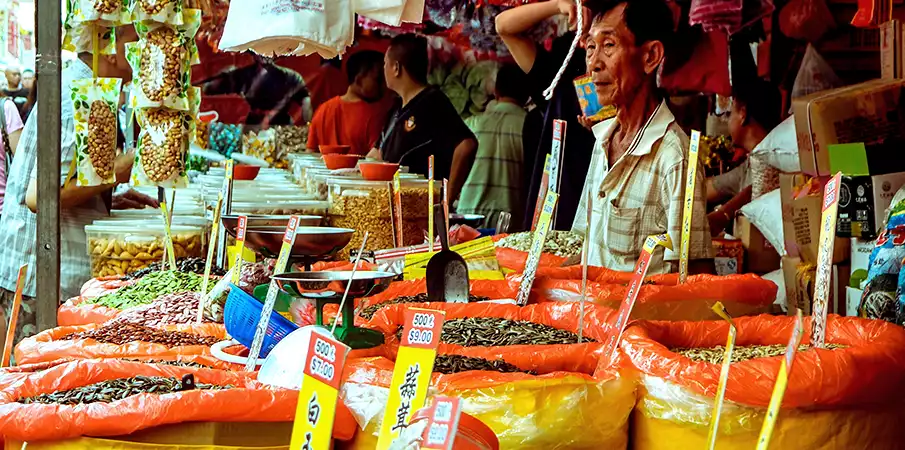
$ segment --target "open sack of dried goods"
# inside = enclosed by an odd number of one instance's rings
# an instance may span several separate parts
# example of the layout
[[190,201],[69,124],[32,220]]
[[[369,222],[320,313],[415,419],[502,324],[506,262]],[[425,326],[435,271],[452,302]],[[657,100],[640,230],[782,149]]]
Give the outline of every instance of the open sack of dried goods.
[[[85,298],[71,299],[58,309],[58,324],[62,326],[71,326],[103,323],[116,317],[121,312],[134,308],[148,305],[165,296],[200,291],[203,283],[203,276],[192,273],[185,273],[178,271],[151,272],[135,283],[126,285],[116,290],[94,298]],[[210,282],[207,288],[212,289],[216,283]],[[173,296],[164,300],[174,300]],[[212,308],[212,304],[207,307]]]
[[[479,303],[463,304],[434,303],[424,306],[446,313],[438,351],[442,354],[452,354],[482,358],[491,360],[502,359],[525,370],[565,371],[589,374],[593,373],[601,354],[606,331],[615,318],[615,311],[590,304],[585,305],[582,342],[578,344],[579,304],[549,303],[520,307],[516,305]],[[395,355],[398,350],[405,311],[410,305],[399,304],[386,307],[377,312],[367,326],[384,332],[386,339],[386,351],[389,356]]]
[[[533,238],[533,232],[523,232],[506,235],[500,235],[494,236],[497,258],[501,267],[520,273],[524,271],[525,266]],[[567,260],[580,254],[582,249],[583,238],[579,235],[569,232],[551,230],[547,236],[539,263],[541,267],[559,267]]]
[[[594,266],[588,266],[588,281],[604,284],[628,285],[634,276],[634,272],[623,272],[608,269],[604,267]],[[582,269],[580,265],[574,265],[565,267],[549,267],[539,266],[536,275],[536,279],[550,278],[564,280],[582,280]],[[671,286],[678,284],[678,273],[663,274],[649,275],[646,279],[647,284]]]
[[[75,361],[31,374],[21,383],[0,390],[0,434],[8,441],[28,441],[30,449],[33,441],[60,441],[85,436],[124,436],[142,430],[163,425],[190,422],[291,422],[294,418],[298,395],[295,391],[270,388],[254,380],[254,374],[117,361]],[[350,428],[355,424],[347,419],[338,421],[336,425]]]
[[[438,355],[429,393],[460,397],[463,401],[463,411],[489,426],[496,433],[501,449],[547,450],[552,449],[627,449],[629,415],[635,405],[635,381],[614,373],[594,378],[588,375],[557,371],[543,366],[536,367],[531,374],[501,359],[490,360],[452,355]],[[385,358],[369,358],[351,361],[346,365],[341,396],[358,422],[360,430],[350,445],[338,447],[349,449],[374,449],[383,416],[393,370],[393,362]]]
[[[795,361],[769,447],[780,449],[902,449],[901,429],[905,421],[905,394],[901,391],[905,381],[905,330],[885,322],[846,317],[830,316],[827,324],[825,349],[809,348],[807,333]],[[634,418],[632,439],[636,449],[705,448],[713,403],[721,368],[722,353],[729,327],[725,321],[700,322],[643,322],[626,330],[621,348],[640,373],[643,388]],[[733,361],[730,367],[716,448],[731,449],[749,449],[755,447],[787,342],[792,334],[795,317],[764,315],[734,319],[738,331]],[[810,319],[805,319],[805,330],[810,330]]]
[[[684,285],[656,285],[658,278],[650,278],[641,289],[631,315],[631,319],[664,320],[707,320],[714,318],[711,308],[716,301],[722,302],[732,316],[755,315],[768,312],[776,299],[777,285],[754,274],[724,276],[704,275],[690,276]],[[542,302],[552,301],[561,302],[578,302],[581,298],[581,280],[564,280],[545,278],[534,280],[531,301]],[[626,295],[627,286],[620,284],[605,284],[589,282],[587,289],[589,300],[598,305],[617,309]],[[512,277],[513,282],[520,277]]]
[[218,324],[184,325],[169,326],[166,330],[125,323],[111,323],[104,325],[89,325],[78,327],[60,327],[44,331],[19,343],[15,349],[15,361],[20,364],[39,363],[65,358],[112,358],[158,357],[186,355],[211,355],[209,347],[226,338],[225,326]]

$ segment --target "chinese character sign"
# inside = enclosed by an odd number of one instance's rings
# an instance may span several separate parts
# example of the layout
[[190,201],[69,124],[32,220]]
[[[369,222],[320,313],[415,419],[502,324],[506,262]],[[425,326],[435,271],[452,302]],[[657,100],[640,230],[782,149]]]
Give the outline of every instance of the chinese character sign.
[[543,247],[551,226],[553,214],[558,200],[558,195],[552,191],[548,191],[546,197],[534,234],[532,242],[527,259],[523,278],[521,282],[517,296],[517,303],[523,306],[527,303],[531,288],[535,279],[537,268],[539,264]]
[[688,259],[692,218],[695,187],[698,162],[698,152],[701,133],[693,129],[691,138],[685,189],[685,198],[682,222],[682,230],[680,248],[680,260],[679,283],[685,283],[688,275]]
[[827,307],[831,277],[832,258],[834,251],[836,223],[838,210],[839,190],[841,182],[841,173],[837,173],[834,177],[827,182],[824,193],[823,208],[821,220],[821,228],[818,243],[818,256],[813,307],[813,319],[811,323],[811,344],[819,348],[824,347],[827,315]]
[[321,329],[312,329],[308,347],[290,446],[290,450],[327,450],[331,448],[333,426],[343,368],[349,348],[334,339],[332,335]]
[[382,450],[388,449],[393,441],[410,422],[415,412],[425,405],[430,379],[445,316],[445,312],[414,308],[406,310],[402,338],[395,365],[388,399],[378,440],[377,449]]

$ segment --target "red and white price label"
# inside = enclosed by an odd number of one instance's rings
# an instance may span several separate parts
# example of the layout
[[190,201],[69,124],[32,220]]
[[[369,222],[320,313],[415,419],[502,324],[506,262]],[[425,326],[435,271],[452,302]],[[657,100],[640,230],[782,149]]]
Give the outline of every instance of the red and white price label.
[[422,436],[422,449],[439,450],[452,450],[461,415],[461,399],[452,397],[440,396],[436,396],[431,406],[428,411],[428,423]]
[[406,319],[405,323],[412,326],[405,328],[401,345],[409,347],[431,349],[436,349],[438,345],[443,323],[443,316],[434,311],[423,310],[419,311],[415,310],[409,310],[405,312]]
[[232,284],[239,285],[243,260],[244,246],[244,242],[246,237],[247,227],[247,216],[242,215],[238,217],[236,232],[237,249],[233,264],[234,271],[233,269]]
[[308,347],[290,445],[291,450],[329,449],[332,444],[332,434],[343,369],[349,348],[323,330],[317,329],[312,331]]

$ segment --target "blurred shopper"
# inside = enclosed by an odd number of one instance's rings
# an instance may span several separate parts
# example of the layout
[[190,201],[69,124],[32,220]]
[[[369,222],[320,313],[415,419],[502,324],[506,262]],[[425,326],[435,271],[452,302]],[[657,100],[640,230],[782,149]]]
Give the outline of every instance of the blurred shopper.
[[5,71],[5,75],[7,82],[7,88],[2,92],[5,96],[10,98],[15,104],[18,110],[20,117],[24,117],[24,107],[27,101],[29,90],[22,85],[22,72],[17,66],[10,66]]
[[[579,210],[585,212],[589,194],[593,196],[593,219],[589,230],[582,215],[577,216],[572,229],[589,239],[589,262],[593,264],[620,271],[633,271],[647,236],[668,233],[673,243],[673,250],[655,251],[649,263],[649,273],[656,274],[677,271],[682,230],[688,138],[675,119],[657,86],[657,73],[665,58],[667,44],[673,36],[673,14],[665,0],[589,0],[586,4],[591,10],[591,28],[587,43],[587,63],[601,104],[614,105],[618,111],[616,117],[594,125],[593,131],[597,139]],[[689,273],[713,272],[712,245],[709,230],[704,216],[706,211],[703,174],[699,172],[700,181],[696,182],[689,242]]]
[[[533,209],[541,184],[546,155],[550,153],[553,133],[553,120],[559,119],[567,121],[567,136],[563,150],[561,176],[555,229],[566,230],[571,226],[582,192],[583,182],[589,166],[595,137],[578,121],[582,113],[573,83],[575,78],[587,73],[584,48],[577,48],[549,101],[542,104],[544,119],[538,146],[525,150],[533,154],[526,157],[526,161],[533,161],[533,167],[525,167],[529,174],[530,188],[525,197],[526,203],[524,222],[530,226],[533,218]],[[548,19],[558,16],[567,16],[572,27],[577,23],[576,2],[572,0],[551,0],[516,7],[499,14],[496,19],[496,30],[519,66],[528,76],[531,97],[537,102],[543,102],[542,92],[550,85],[566,56],[576,33],[574,29],[563,36],[554,40],[551,49],[547,50],[528,35],[528,31]],[[586,28],[590,20],[584,20]]]
[[457,211],[464,214],[480,214],[486,217],[483,227],[493,227],[501,212],[507,212],[520,219],[524,209],[523,189],[523,165],[525,148],[524,135],[527,113],[524,106],[529,96],[526,87],[525,76],[516,65],[504,65],[497,73],[494,92],[495,100],[490,103],[483,114],[466,119],[466,123],[478,139],[478,150],[474,166],[462,190]]
[[[780,122],[780,115],[782,107],[782,100],[779,91],[767,82],[759,79],[755,79],[737,83],[733,86],[733,94],[729,120],[729,129],[733,144],[745,150],[749,155]],[[709,203],[725,202],[708,215],[711,233],[716,235],[725,230],[738,210],[752,201],[752,182],[749,159],[737,167],[723,174],[709,178],[706,182],[707,199]]]
[[348,58],[346,65],[346,73],[349,83],[349,87],[344,95],[335,97],[322,104],[316,111],[310,125],[307,146],[308,150],[317,152],[320,145],[352,145],[351,153],[365,156],[377,143],[392,105],[392,99],[385,95],[386,87],[383,70],[383,54],[375,51],[366,50],[357,52]]
[[30,114],[34,104],[33,97],[36,98],[36,75],[33,70],[29,69],[23,70],[22,79],[22,87],[27,90],[26,100],[21,112],[21,118],[24,123]]
[[427,40],[413,34],[403,34],[393,38],[386,53],[384,69],[387,86],[401,98],[401,103],[385,127],[380,143],[370,154],[386,161],[408,166],[412,173],[427,175],[429,155],[435,155],[435,179],[449,178],[449,206],[455,203],[473,164],[477,147],[477,141],[445,94],[439,89],[426,85],[429,66]]
[[10,97],[2,97],[0,101],[2,104],[2,109],[0,109],[0,138],[0,214],[2,214],[3,201],[5,196],[8,175],[10,166],[24,126],[23,122],[15,105]]
[[[5,249],[0,260],[0,304],[4,317],[0,318],[0,336],[5,336],[5,328],[12,303],[20,265],[27,263],[29,268],[24,287],[22,304],[17,324],[16,341],[36,333],[35,299],[36,287],[35,245],[36,241],[36,216],[39,206],[37,195],[37,140],[39,125],[36,116],[28,120],[22,132],[21,141],[10,169],[0,228],[0,248]],[[89,187],[78,187],[70,168],[76,151],[73,103],[67,94],[61,97],[61,125],[60,220],[60,292],[63,299],[78,296],[81,287],[90,277],[91,264],[86,252],[87,240],[84,227],[97,219],[108,217],[110,209],[138,208],[157,205],[156,200],[128,189],[114,195],[115,184]],[[116,27],[117,54],[105,56],[99,59],[97,75],[101,77],[120,78],[127,82],[131,79],[132,71],[125,58],[124,44],[137,40],[137,35],[132,27]],[[92,77],[92,54],[82,53],[77,59],[67,62],[62,72],[63,92],[69,92],[71,84],[74,80]],[[134,154],[119,154],[114,163],[117,183],[128,183]],[[125,141],[119,132],[118,146]]]

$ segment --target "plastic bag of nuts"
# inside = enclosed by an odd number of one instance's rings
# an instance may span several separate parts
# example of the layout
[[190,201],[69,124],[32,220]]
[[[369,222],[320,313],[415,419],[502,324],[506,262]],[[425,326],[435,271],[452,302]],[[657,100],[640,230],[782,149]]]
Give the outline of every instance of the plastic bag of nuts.
[[111,26],[118,26],[129,22],[131,17],[128,6],[129,0],[70,0],[69,8],[74,20],[81,23],[94,22],[102,25]]
[[281,125],[274,127],[276,130],[276,138],[278,150],[284,154],[305,152],[307,148],[307,144],[308,126]]
[[276,130],[272,129],[257,132],[253,131],[246,132],[242,137],[243,154],[266,161],[271,165],[280,160],[282,156],[278,153],[277,146],[277,137]]
[[98,39],[97,48],[101,55],[116,55],[116,46],[114,28],[89,22],[85,23],[75,21],[70,13],[70,16],[64,24],[64,31],[65,33],[62,48],[64,50],[76,53],[94,53],[94,40]]
[[136,164],[133,173],[133,181],[136,186],[159,186],[171,188],[178,188],[187,186],[186,161],[190,137],[194,134],[194,117],[200,98],[200,90],[194,87],[188,92],[194,110],[187,112],[170,110],[163,108],[137,109],[136,118],[142,130],[138,137]]
[[120,98],[122,80],[113,78],[77,79],[72,84],[71,97],[74,109],[75,137],[77,160],[77,182],[79,186],[98,186],[115,182],[114,161],[117,150],[117,108]]
[[173,25],[183,25],[185,21],[183,10],[184,4],[184,0],[132,0],[132,16],[137,21],[142,21],[155,22]]
[[137,82],[137,89],[133,89],[132,106],[136,108],[145,108],[164,107],[177,110],[186,111],[190,109],[189,91],[191,90],[190,75],[190,67],[197,55],[194,37],[200,23],[194,22],[177,27],[156,23],[138,23],[135,28],[141,38],[138,42],[126,44],[126,57],[133,70],[133,77]]

